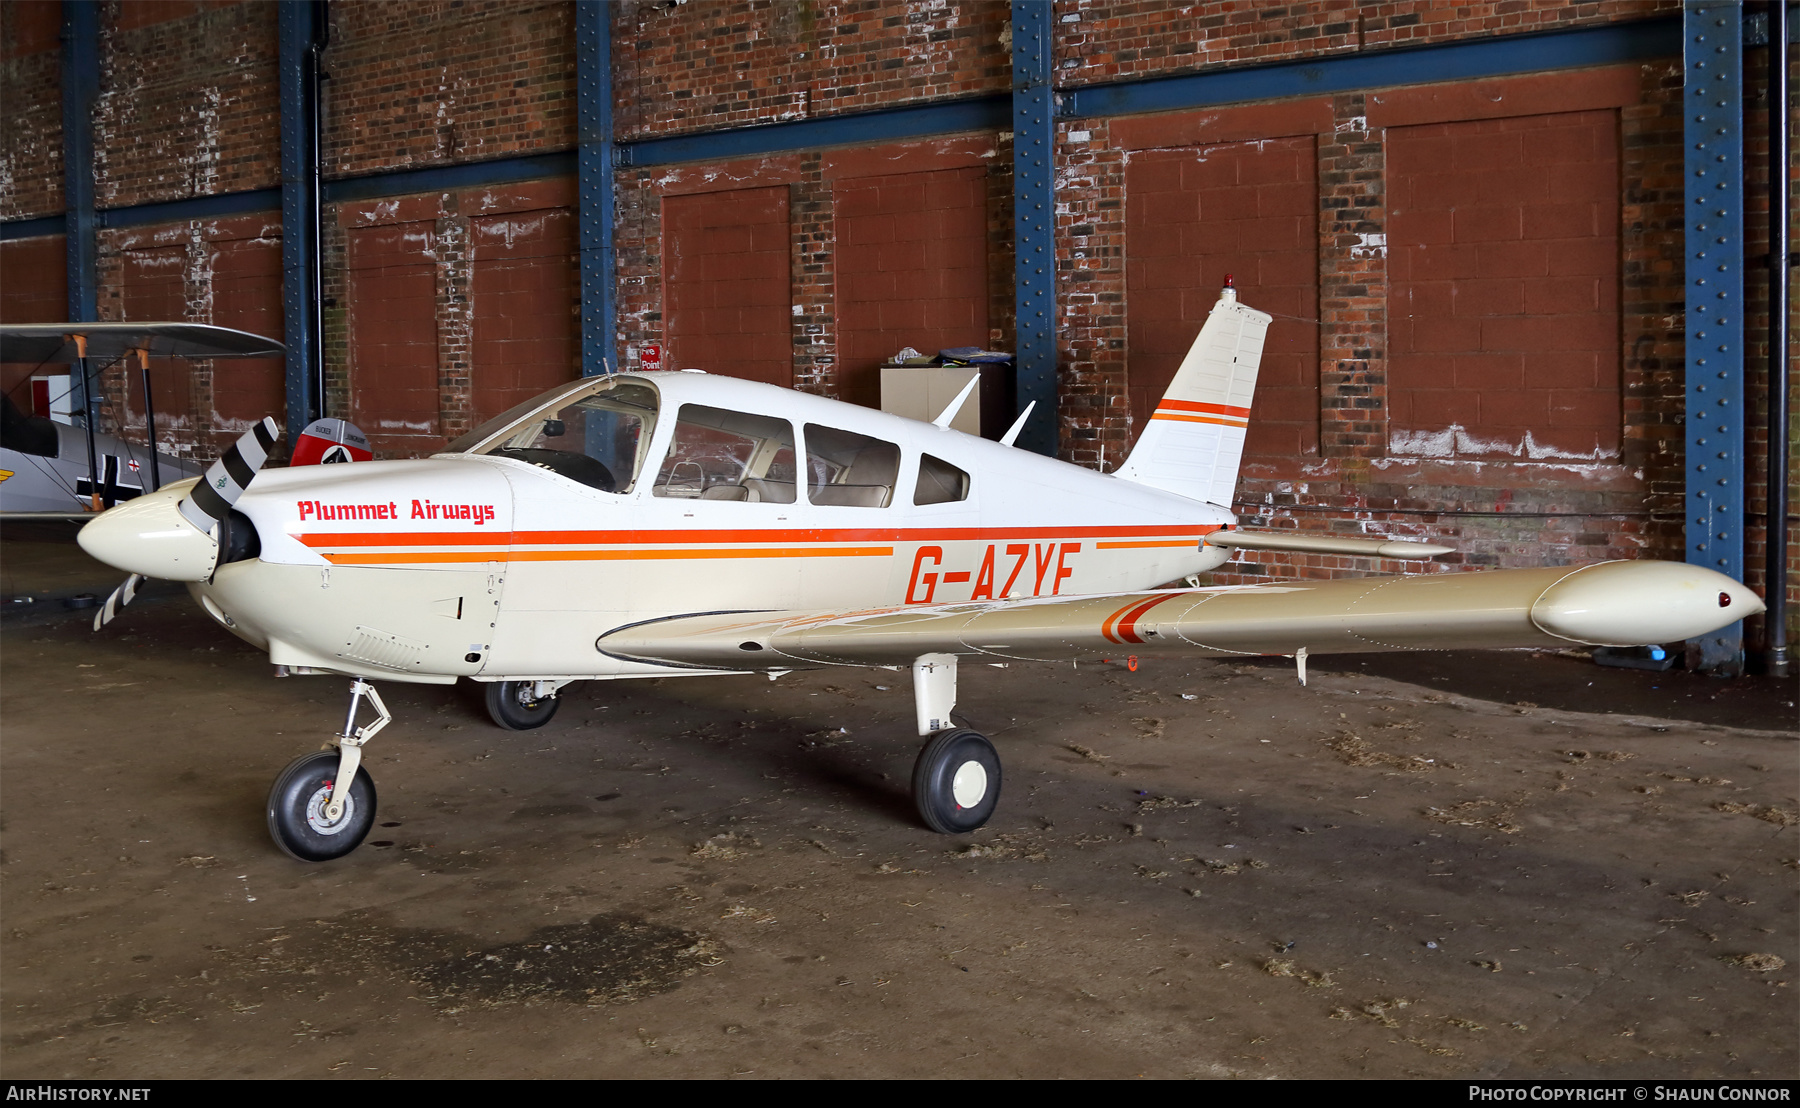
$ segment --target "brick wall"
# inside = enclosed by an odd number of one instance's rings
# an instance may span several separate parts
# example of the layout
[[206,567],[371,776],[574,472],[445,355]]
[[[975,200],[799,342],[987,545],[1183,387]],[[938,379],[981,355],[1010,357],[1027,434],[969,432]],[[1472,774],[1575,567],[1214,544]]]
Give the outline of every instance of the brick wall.
[[1054,52],[1058,86],[1065,86],[1180,73],[1222,65],[1267,62],[1383,48],[1606,23],[1679,12],[1679,0],[1607,0],[1573,4],[1526,0],[1484,0],[1451,4],[1438,0],[1391,0],[1381,3],[1359,3],[1343,0],[1275,5],[1216,0],[1201,4],[1163,0],[1056,0],[1057,34]]
[[1011,59],[1005,39],[1010,16],[1009,5],[983,0],[857,0],[833,3],[810,0],[698,3],[675,6],[641,0],[626,0],[614,10],[615,87],[633,90],[618,101],[615,122],[621,139],[811,117],[1009,88]]
[[4,126],[0,126],[0,217],[13,218],[59,213],[63,206],[63,172],[61,122],[60,0],[23,0],[0,5],[0,105],[4,105]]
[[114,2],[102,7],[100,92],[93,118],[97,206],[112,207],[269,187],[279,182],[279,102],[277,86],[276,5],[252,2],[226,4]]
[[[1316,144],[1318,456],[1292,450],[1247,456],[1240,495],[1263,522],[1280,527],[1438,537],[1463,550],[1448,564],[1527,565],[1640,555],[1679,556],[1680,474],[1674,423],[1680,411],[1680,122],[1672,92],[1679,77],[1673,65],[1651,65],[1410,89],[1064,125],[1059,152],[1066,166],[1058,214],[1065,453],[1079,461],[1115,467],[1134,435],[1130,396],[1137,330],[1170,329],[1164,347],[1178,347],[1174,322],[1185,309],[1158,287],[1148,265],[1134,276],[1129,226],[1136,203],[1146,228],[1192,218],[1202,244],[1214,225],[1203,215],[1204,190],[1172,194],[1203,209],[1154,209],[1170,162],[1223,171],[1197,159],[1248,141],[1270,150],[1304,128]],[[1418,249],[1427,236],[1420,224],[1390,218],[1397,157],[1406,173],[1406,129],[1560,118],[1569,110],[1599,113],[1601,131],[1619,128],[1611,147],[1613,194],[1589,201],[1589,238],[1612,242],[1610,272],[1621,273],[1617,308],[1601,298],[1591,273],[1587,330],[1604,332],[1603,349],[1589,344],[1590,383],[1598,363],[1619,367],[1615,398],[1582,408],[1585,432],[1610,434],[1604,450],[1589,443],[1581,460],[1481,461],[1405,456],[1390,441],[1396,420],[1413,418],[1393,405],[1398,344],[1414,342],[1396,325],[1395,252]],[[1352,560],[1251,555],[1230,565],[1223,580],[1259,580],[1280,574],[1362,572]],[[1532,203],[1527,184],[1540,151],[1526,144],[1506,174],[1488,174],[1490,184],[1528,207],[1533,234],[1558,212],[1547,197]],[[1200,256],[1202,273],[1216,294],[1217,270],[1252,269],[1259,248],[1282,240],[1271,227],[1247,244]],[[1517,335],[1505,339],[1518,367],[1555,361],[1567,335]],[[1236,221],[1255,213],[1223,205],[1213,243],[1230,242]],[[1271,339],[1292,314],[1290,302],[1268,302],[1278,315]],[[1455,372],[1435,359],[1416,363],[1420,374]],[[1419,320],[1442,320],[1436,310],[1414,313]]]
[[573,4],[560,2],[409,0],[403,3],[338,3],[331,6],[331,43],[324,55],[327,71],[325,162],[331,175],[357,175],[393,167],[473,161],[571,147],[575,132]]

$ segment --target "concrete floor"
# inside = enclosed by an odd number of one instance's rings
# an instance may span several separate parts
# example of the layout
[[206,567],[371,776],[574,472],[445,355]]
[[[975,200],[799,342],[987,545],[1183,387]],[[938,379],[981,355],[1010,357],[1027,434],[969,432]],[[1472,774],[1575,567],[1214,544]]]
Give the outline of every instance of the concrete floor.
[[368,748],[382,807],[371,843],[335,864],[291,862],[267,841],[261,802],[275,773],[340,723],[346,681],[272,678],[266,660],[210,623],[180,591],[160,585],[98,635],[56,596],[116,584],[53,529],[10,529],[0,547],[6,606],[0,625],[0,1067],[8,1077],[1371,1076],[1796,1077],[1800,771],[1791,683],[1620,672],[1568,657],[1516,655],[1314,660],[1312,685],[1298,688],[1287,665],[1152,661],[1133,674],[1120,666],[965,668],[960,716],[994,737],[1007,763],[1001,812],[980,834],[946,839],[918,826],[905,791],[916,747],[906,675],[856,671],[578,685],[544,730],[508,734],[489,725],[470,689],[383,685],[397,721]]

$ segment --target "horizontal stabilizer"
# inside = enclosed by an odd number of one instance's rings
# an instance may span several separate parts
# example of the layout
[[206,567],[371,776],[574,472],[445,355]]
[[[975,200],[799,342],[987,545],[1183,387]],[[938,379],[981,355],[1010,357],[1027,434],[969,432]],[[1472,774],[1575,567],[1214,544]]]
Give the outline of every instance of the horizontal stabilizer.
[[1454,548],[1422,543],[1393,540],[1284,532],[1276,533],[1232,529],[1212,532],[1205,540],[1207,545],[1235,549],[1331,554],[1394,559],[1427,559],[1454,552]]

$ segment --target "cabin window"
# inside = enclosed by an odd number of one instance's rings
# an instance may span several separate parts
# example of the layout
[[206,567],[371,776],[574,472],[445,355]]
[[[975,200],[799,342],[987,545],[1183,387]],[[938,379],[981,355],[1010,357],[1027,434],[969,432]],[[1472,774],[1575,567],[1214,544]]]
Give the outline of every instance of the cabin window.
[[960,502],[967,500],[970,484],[969,475],[954,465],[925,453],[920,460],[919,471],[914,493],[914,504],[920,506],[934,504]]
[[450,444],[448,451],[485,454],[527,462],[603,492],[629,493],[636,484],[657,418],[658,396],[649,384],[627,378],[603,378],[568,389],[562,389],[519,405]]
[[652,490],[659,497],[793,504],[796,498],[796,459],[792,424],[784,420],[686,403],[680,408],[670,447]]
[[851,432],[810,423],[805,426],[809,501],[817,505],[864,507],[886,507],[891,501],[899,470],[900,450],[895,444]]

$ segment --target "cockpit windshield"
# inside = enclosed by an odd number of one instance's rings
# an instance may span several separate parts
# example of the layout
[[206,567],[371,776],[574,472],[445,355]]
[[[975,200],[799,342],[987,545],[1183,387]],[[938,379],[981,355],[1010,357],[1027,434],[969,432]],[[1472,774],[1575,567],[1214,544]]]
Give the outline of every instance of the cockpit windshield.
[[626,494],[634,487],[653,433],[658,410],[658,392],[646,382],[632,378],[601,377],[557,389],[511,409],[451,443],[446,452],[484,454],[527,462],[602,491]]

